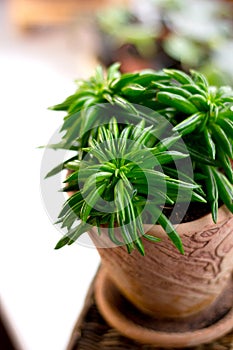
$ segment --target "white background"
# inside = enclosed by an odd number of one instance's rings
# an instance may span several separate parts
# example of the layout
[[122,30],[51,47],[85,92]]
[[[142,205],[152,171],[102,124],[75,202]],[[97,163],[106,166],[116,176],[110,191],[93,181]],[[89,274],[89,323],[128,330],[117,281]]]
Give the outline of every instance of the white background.
[[0,40],[0,114],[1,184],[1,233],[0,258],[1,304],[23,350],[61,350],[65,348],[76,319],[82,307],[87,290],[99,264],[99,257],[94,249],[82,247],[78,243],[55,252],[54,247],[61,236],[46,213],[41,197],[40,182],[40,170],[43,150],[36,148],[46,143],[62,122],[62,115],[49,111],[47,107],[62,101],[69,93],[74,91],[73,79],[87,74],[80,65],[79,58],[73,55],[63,57],[59,56],[64,40],[54,44],[55,33],[52,44],[57,46],[48,53],[49,43],[48,37],[24,38],[10,27],[2,7],[0,22],[1,29]]

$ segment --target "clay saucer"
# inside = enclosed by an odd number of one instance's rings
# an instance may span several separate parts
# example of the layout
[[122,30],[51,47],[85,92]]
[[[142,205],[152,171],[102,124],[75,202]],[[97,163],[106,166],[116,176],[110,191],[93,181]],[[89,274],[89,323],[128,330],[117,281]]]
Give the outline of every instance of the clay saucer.
[[116,329],[123,335],[129,338],[144,344],[150,344],[157,346],[168,348],[175,347],[185,347],[194,346],[210,342],[225,335],[233,329],[233,307],[225,312],[220,319],[217,319],[210,325],[202,327],[199,323],[199,328],[195,325],[190,324],[186,327],[183,327],[185,322],[182,320],[182,331],[179,331],[179,324],[173,320],[162,320],[146,315],[132,305],[119,291],[115,286],[107,274],[104,268],[101,268],[98,274],[95,285],[95,298],[100,312],[110,326]]

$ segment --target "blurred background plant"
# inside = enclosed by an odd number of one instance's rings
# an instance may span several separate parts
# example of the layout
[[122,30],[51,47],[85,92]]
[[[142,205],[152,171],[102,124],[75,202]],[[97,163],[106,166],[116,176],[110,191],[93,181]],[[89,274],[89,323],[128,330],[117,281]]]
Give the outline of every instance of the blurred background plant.
[[197,69],[207,76],[210,83],[216,85],[229,84],[233,83],[233,68],[231,62],[233,54],[232,2],[217,0],[149,0],[145,1],[131,0],[127,7],[116,6],[98,11],[95,20],[99,35],[99,48],[98,55],[100,60],[107,66],[116,61],[122,62],[122,71],[129,71],[149,67],[156,69],[167,67],[177,68],[187,71],[191,68]]

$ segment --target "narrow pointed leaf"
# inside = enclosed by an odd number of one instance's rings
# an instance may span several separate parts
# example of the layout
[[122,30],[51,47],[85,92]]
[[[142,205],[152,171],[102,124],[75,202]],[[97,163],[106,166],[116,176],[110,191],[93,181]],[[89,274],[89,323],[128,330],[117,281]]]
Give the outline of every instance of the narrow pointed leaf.
[[174,132],[178,132],[179,133],[183,136],[192,132],[200,126],[203,121],[204,115],[203,113],[197,113],[193,115],[192,115],[174,127],[173,130]]
[[211,135],[207,128],[206,127],[203,131],[204,136],[205,140],[205,141],[207,148],[208,153],[212,159],[215,159],[216,153],[216,147]]

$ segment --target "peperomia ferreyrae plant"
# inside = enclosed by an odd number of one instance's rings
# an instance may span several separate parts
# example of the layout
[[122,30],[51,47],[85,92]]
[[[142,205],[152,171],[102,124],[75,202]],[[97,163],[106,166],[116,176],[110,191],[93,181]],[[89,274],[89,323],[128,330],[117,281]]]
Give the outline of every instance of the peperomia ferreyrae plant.
[[[219,204],[224,203],[233,213],[233,190],[232,185],[233,175],[231,163],[233,156],[233,91],[229,86],[217,88],[209,85],[205,77],[196,71],[191,71],[190,75],[178,70],[166,69],[162,71],[145,70],[140,72],[121,74],[119,70],[119,64],[115,64],[110,67],[105,75],[101,67],[97,68],[95,76],[87,80],[77,81],[77,91],[62,103],[53,107],[52,110],[62,110],[67,112],[61,130],[63,134],[61,143],[49,146],[56,149],[62,148],[72,150],[74,155],[51,171],[47,176],[51,176],[65,169],[69,170],[63,191],[72,191],[72,195],[66,200],[59,216],[58,222],[67,229],[67,233],[58,243],[56,248],[73,243],[91,226],[107,225],[109,237],[115,245],[125,244],[129,253],[135,248],[144,255],[143,237],[154,242],[159,240],[144,232],[143,224],[149,223],[161,225],[180,252],[184,252],[181,240],[165,209],[178,203],[194,201],[203,202],[210,206],[213,219],[216,223]],[[193,176],[182,162],[188,157],[190,161]],[[121,238],[115,236],[115,226],[120,228]]]

